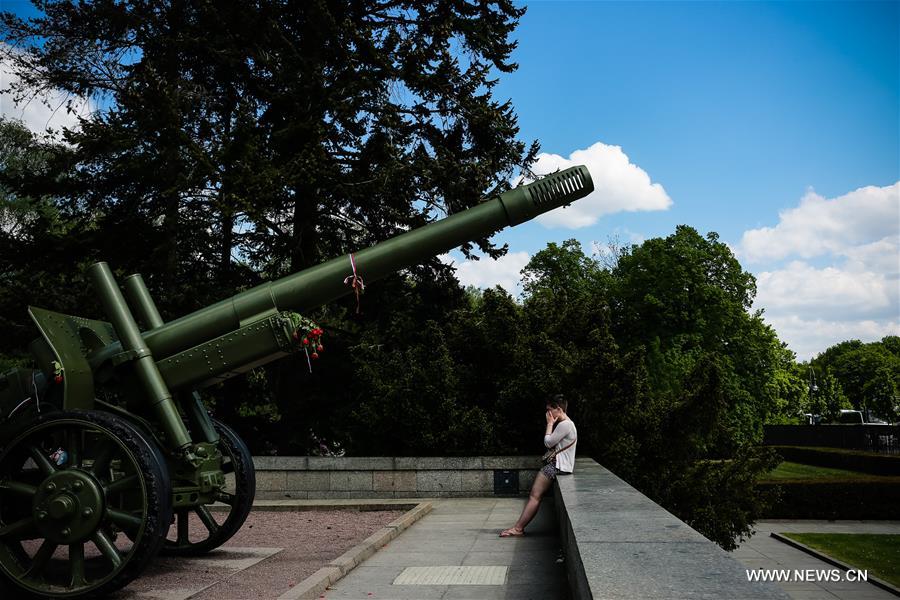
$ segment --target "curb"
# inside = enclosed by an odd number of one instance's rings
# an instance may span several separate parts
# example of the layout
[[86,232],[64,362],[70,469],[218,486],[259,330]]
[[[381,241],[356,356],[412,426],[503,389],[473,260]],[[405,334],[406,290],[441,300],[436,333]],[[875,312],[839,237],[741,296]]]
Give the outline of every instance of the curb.
[[[398,536],[418,520],[432,511],[432,505],[429,501],[418,504],[402,516],[377,531],[361,542],[314,573],[280,596],[277,600],[296,600],[317,598],[328,588],[385,545]],[[298,507],[293,510],[303,510],[309,507]],[[397,508],[396,503],[392,507]]]
[[[841,561],[821,552],[783,535],[775,532],[770,532],[770,536],[781,542],[791,546],[815,557],[822,561],[837,567],[845,571],[852,570],[858,570],[858,568]],[[872,576],[868,576],[866,581],[897,596],[900,596],[900,588],[897,587],[887,582]]]

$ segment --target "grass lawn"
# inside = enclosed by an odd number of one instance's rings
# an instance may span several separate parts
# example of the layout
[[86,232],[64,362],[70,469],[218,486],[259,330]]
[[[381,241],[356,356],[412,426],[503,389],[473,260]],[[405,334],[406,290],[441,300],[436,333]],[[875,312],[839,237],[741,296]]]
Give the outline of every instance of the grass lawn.
[[867,570],[869,575],[877,577],[894,585],[900,587],[900,535],[886,534],[838,534],[816,533],[790,533],[784,532],[785,536],[857,568]]
[[841,480],[854,479],[900,481],[900,477],[881,476],[853,471],[809,465],[785,461],[763,478],[767,481],[773,481],[837,479]]

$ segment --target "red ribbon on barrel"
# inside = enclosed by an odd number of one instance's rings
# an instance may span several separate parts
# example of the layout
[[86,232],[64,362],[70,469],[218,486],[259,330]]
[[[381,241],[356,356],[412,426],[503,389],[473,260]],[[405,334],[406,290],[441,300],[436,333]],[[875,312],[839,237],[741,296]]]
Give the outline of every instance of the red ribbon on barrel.
[[344,279],[345,285],[350,285],[356,295],[357,306],[356,314],[360,314],[360,295],[364,290],[364,285],[362,277],[358,275],[353,254],[351,252],[349,256],[352,270],[352,274]]

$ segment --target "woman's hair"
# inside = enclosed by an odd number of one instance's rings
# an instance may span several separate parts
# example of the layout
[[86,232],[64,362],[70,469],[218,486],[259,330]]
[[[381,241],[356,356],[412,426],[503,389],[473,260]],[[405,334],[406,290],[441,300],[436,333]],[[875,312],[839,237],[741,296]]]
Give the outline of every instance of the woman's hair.
[[564,412],[567,411],[568,402],[567,401],[562,394],[556,394],[549,400],[545,403],[552,408],[561,408]]

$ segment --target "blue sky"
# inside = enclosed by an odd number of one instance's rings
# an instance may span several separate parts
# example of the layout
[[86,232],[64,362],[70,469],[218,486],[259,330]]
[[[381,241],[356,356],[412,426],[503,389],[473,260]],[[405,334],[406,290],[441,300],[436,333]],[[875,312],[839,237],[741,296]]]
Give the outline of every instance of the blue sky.
[[497,95],[512,98],[519,114],[523,138],[541,140],[543,151],[564,154],[598,141],[618,145],[668,191],[677,205],[667,214],[641,215],[636,218],[616,218],[614,224],[630,225],[652,234],[663,234],[684,220],[702,229],[714,229],[727,238],[738,237],[745,228],[770,223],[779,208],[793,204],[809,185],[828,198],[865,185],[893,183],[897,180],[900,148],[898,142],[899,4],[794,2],[777,4],[752,3],[610,2],[532,2],[518,31],[517,72],[501,80]]
[[[538,166],[546,171],[578,161],[588,162],[599,191],[569,208],[496,235],[496,241],[511,245],[505,259],[462,263],[454,252],[461,281],[485,287],[500,284],[516,294],[518,273],[529,257],[550,243],[576,237],[587,250],[616,236],[623,244],[672,233],[679,223],[718,233],[759,281],[757,306],[800,358],[807,358],[840,340],[854,338],[869,341],[900,332],[900,48],[900,2],[548,2],[531,2],[517,32],[516,73],[502,75],[494,94],[501,99],[511,98],[518,114],[524,141],[540,140],[544,154]],[[37,104],[18,110],[2,97],[2,112],[45,127],[49,119]],[[26,14],[33,10],[23,0],[3,0],[2,8]]]
[[[900,178],[900,4],[867,2],[691,2],[531,2],[516,34],[518,71],[502,78],[496,94],[514,100],[524,139],[540,139],[543,151],[563,156],[599,143],[617,147],[655,183],[661,185],[672,204],[667,209],[644,201],[645,210],[606,213],[594,225],[575,228],[532,223],[498,234],[497,241],[510,243],[510,254],[519,253],[508,269],[475,263],[460,270],[467,282],[488,286],[490,278],[508,283],[516,265],[551,241],[578,238],[586,249],[615,235],[624,243],[669,234],[681,223],[717,233],[735,249],[744,267],[760,276],[760,302],[781,336],[803,359],[846,337],[873,340],[898,331],[898,187],[891,188]],[[881,189],[862,197],[852,192],[868,185]],[[847,212],[860,218],[844,227],[841,222]],[[779,213],[793,210],[786,224]]]

